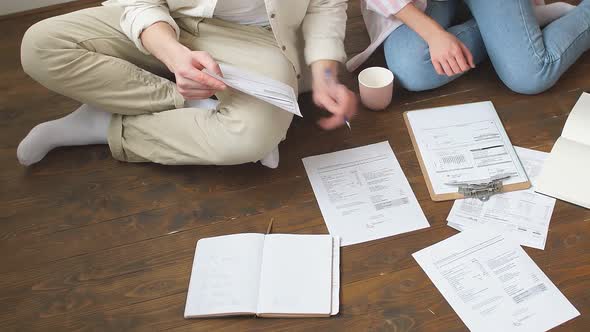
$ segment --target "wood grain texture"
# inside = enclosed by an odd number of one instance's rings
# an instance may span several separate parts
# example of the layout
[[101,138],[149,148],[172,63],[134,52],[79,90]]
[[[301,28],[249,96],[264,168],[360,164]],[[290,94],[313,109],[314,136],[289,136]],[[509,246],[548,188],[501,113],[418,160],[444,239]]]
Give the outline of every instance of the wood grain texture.
[[[363,111],[353,122],[352,133],[345,129],[327,132],[314,125],[320,113],[313,105],[310,95],[301,96],[301,106],[306,118],[295,120],[281,148],[281,166],[275,171],[253,164],[229,167],[168,167],[150,164],[126,164],[113,161],[106,146],[63,148],[52,151],[42,163],[26,169],[18,165],[15,155],[18,143],[36,123],[64,116],[79,104],[47,90],[27,77],[19,65],[19,43],[26,29],[39,20],[99,3],[84,1],[36,13],[0,19],[0,71],[0,183],[0,331],[146,331],[157,330],[190,331],[235,330],[466,331],[466,327],[411,257],[411,253],[456,234],[444,221],[453,203],[431,201],[402,117],[404,111],[455,104],[492,100],[513,144],[549,152],[559,135],[569,112],[582,91],[590,91],[590,54],[583,56],[555,87],[538,96],[521,96],[510,91],[501,83],[488,62],[455,82],[432,92],[412,93],[396,87],[394,101],[386,112]],[[428,229],[343,248],[341,314],[331,319],[274,319],[236,318],[184,320],[182,316],[196,240],[205,237],[244,232],[264,232],[269,220],[274,217],[273,233],[328,233],[301,162],[303,157],[389,140],[431,225]],[[590,211],[562,202],[557,202],[545,251],[526,248],[527,252],[583,315],[555,329],[559,331],[586,331],[590,321]],[[363,24],[358,1],[350,1],[346,46],[349,54],[359,53],[369,42]],[[384,65],[383,55],[377,52],[365,66]],[[343,81],[357,91],[355,73],[344,74]]]

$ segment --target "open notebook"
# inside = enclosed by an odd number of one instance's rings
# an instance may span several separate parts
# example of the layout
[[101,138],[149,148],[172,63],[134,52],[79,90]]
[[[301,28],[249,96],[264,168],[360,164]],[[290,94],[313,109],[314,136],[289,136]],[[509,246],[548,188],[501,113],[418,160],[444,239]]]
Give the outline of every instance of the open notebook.
[[339,309],[339,262],[340,239],[329,235],[311,235],[261,234],[247,233],[200,239],[197,244],[184,314],[184,318],[193,318],[238,315],[256,315],[260,317],[327,317],[337,314]]
[[561,135],[555,144],[544,166],[535,188],[537,192],[563,200],[590,209],[590,175],[589,171],[590,159],[590,94],[583,93],[569,115]]

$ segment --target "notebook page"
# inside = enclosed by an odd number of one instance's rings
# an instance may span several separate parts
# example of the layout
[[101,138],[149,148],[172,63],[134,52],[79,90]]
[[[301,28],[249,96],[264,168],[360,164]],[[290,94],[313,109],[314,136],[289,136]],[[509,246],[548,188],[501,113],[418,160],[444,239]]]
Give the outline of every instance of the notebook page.
[[340,292],[340,246],[341,244],[340,237],[333,237],[333,248],[332,271],[332,302],[331,315],[336,315],[339,313],[340,297],[339,298]]
[[586,93],[583,93],[577,102],[569,115],[563,130],[562,136],[570,140],[586,145],[590,146],[590,131],[587,129],[590,128],[590,94]]
[[203,239],[198,241],[190,279],[184,316],[186,318],[217,315],[236,314],[255,314],[257,309],[258,285],[260,278],[260,273],[262,254],[264,243],[264,234],[237,234]]
[[588,165],[590,165],[590,146],[569,140],[562,136],[556,142],[549,157],[545,163],[540,176],[535,186],[535,191],[550,196],[590,209],[590,176],[588,176]]
[[258,315],[309,316],[327,316],[331,315],[332,297],[332,270],[333,240],[330,235],[297,235],[273,234],[266,237],[264,246],[258,309]]

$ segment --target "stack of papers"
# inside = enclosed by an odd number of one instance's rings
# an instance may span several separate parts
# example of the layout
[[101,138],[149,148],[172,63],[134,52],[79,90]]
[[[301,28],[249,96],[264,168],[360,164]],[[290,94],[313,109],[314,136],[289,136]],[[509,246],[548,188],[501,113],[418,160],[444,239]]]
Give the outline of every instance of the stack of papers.
[[467,230],[412,255],[444,297],[471,331],[509,332],[514,331],[546,331],[580,315],[578,311],[555,286],[511,236],[507,234],[502,234],[486,227],[483,226]]
[[303,162],[330,234],[341,237],[343,246],[355,244],[425,228],[430,226],[388,142],[383,142],[367,146],[304,158]]
[[531,189],[498,194],[490,197],[489,201],[483,202],[477,199],[468,199],[456,200],[447,219],[449,226],[461,231],[484,224],[493,229],[506,233],[511,233],[521,245],[544,250],[550,222],[556,200],[550,197],[536,193],[534,186],[538,176],[548,155],[547,153],[532,150],[518,147],[514,147],[533,185]]
[[220,64],[223,78],[208,70],[203,70],[208,74],[223,82],[228,86],[249,95],[257,98],[298,116],[302,117],[297,100],[297,96],[293,88],[286,84],[261,75],[252,73],[227,64]]
[[456,199],[464,196],[458,192],[458,184],[465,183],[485,183],[497,178],[509,177],[503,181],[503,191],[512,191],[530,188],[530,183],[506,132],[491,101],[468,104],[414,111],[404,113],[409,132],[432,199],[436,201]]

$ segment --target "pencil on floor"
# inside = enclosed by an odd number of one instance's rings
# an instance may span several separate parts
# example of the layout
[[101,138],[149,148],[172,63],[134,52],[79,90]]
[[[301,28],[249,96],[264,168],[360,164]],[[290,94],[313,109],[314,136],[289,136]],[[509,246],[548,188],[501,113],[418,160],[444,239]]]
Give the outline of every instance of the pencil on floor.
[[271,232],[274,220],[274,218],[271,218],[271,219],[267,228],[266,234],[270,234],[270,232]]

